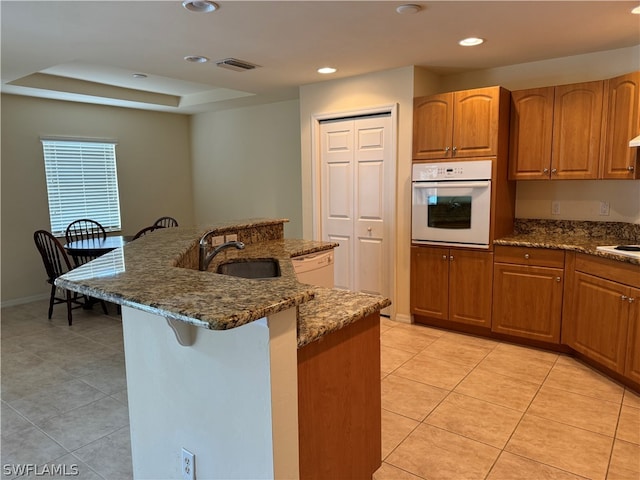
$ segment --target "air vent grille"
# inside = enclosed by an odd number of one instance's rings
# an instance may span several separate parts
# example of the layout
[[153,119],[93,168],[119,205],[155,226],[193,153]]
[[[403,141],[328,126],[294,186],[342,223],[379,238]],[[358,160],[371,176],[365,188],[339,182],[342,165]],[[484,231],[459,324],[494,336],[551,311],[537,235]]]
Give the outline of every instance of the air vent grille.
[[215,62],[218,67],[224,68],[236,71],[245,71],[254,69],[259,66],[245,61],[234,58],[227,58]]

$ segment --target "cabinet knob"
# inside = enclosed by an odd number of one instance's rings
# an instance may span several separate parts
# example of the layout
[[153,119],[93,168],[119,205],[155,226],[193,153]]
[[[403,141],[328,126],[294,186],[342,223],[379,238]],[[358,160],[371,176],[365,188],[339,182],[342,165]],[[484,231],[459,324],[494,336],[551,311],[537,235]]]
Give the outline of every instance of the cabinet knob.
[[457,147],[455,146],[453,146],[452,151],[453,155],[455,155],[457,150]]
[[554,167],[551,171],[552,174],[556,174],[557,173],[557,169],[555,168]]
[[628,300],[630,298],[625,295],[621,295],[621,300],[624,301]]
[[530,256],[527,252],[525,255],[524,253],[524,258],[527,259],[531,258],[530,257]]
[[629,172],[633,172],[634,170],[634,166],[628,166],[627,169]]
[[560,283],[561,281],[561,277],[559,276],[556,277],[556,282]]
[[548,168],[544,168],[543,171],[544,174],[548,174],[549,173],[549,169]]
[[454,256],[452,254],[449,258],[450,261],[453,261],[454,260]]
[[635,298],[633,297],[628,297],[628,301],[629,303],[633,303],[635,300]]
[[368,227],[367,230],[370,234],[372,231],[372,227]]
[[446,152],[444,153],[448,153],[450,149],[450,148],[448,145],[447,148],[446,146],[444,150]]

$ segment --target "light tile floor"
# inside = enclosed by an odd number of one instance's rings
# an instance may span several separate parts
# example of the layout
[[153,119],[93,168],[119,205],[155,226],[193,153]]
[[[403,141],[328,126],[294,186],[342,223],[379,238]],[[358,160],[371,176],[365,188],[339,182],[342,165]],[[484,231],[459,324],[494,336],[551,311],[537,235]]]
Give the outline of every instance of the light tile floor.
[[[381,331],[382,354],[382,385],[383,465],[374,480],[433,479],[617,479],[640,479],[640,397],[570,357],[420,326],[401,324],[383,319]],[[2,380],[1,401],[3,478],[17,478],[4,465],[38,465],[41,474],[46,465],[66,465],[67,473],[79,472],[74,478],[98,480],[126,480],[132,477],[121,322],[112,305],[108,317],[97,311],[74,310],[74,326],[67,327],[64,306],[55,306],[53,321],[46,320],[46,302],[35,303],[2,309],[1,341]],[[21,478],[41,478],[32,473]],[[61,475],[46,478],[68,478]]]

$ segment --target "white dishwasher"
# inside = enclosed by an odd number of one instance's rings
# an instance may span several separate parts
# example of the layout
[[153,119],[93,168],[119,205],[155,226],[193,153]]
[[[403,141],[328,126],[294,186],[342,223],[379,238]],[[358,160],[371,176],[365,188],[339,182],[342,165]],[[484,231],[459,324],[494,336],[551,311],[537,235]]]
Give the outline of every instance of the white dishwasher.
[[332,248],[331,250],[298,256],[291,258],[298,282],[330,288],[334,287],[334,252]]

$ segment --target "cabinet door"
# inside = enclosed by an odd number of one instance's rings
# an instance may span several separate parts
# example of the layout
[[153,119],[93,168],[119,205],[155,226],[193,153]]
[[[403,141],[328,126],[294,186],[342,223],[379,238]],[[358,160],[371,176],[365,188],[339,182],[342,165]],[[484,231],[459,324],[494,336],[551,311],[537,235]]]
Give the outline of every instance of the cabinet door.
[[438,159],[451,157],[453,110],[453,92],[414,99],[413,124],[413,159]]
[[594,179],[598,177],[602,120],[602,109],[604,81],[582,83],[555,87],[551,174],[551,179]]
[[552,145],[553,117],[554,87],[541,88],[515,91],[511,92],[510,146],[509,169],[509,178],[513,180],[534,179],[548,179],[550,175],[550,169]]
[[638,169],[637,160],[639,148],[629,147],[629,141],[640,133],[640,72],[636,72],[607,80],[605,84],[606,100],[606,107],[604,147],[601,164],[600,178],[608,179],[631,179],[638,178]]
[[634,381],[640,383],[640,289],[632,289],[630,295],[631,300],[630,305],[626,355],[625,370],[625,376]]
[[614,282],[580,272],[575,272],[570,312],[570,318],[563,321],[563,343],[612,370],[623,373],[625,365],[627,328],[629,308],[629,304],[626,299],[629,295],[630,288]]
[[448,286],[449,270],[448,249],[433,247],[411,247],[410,301],[411,313],[438,319],[446,320],[448,316]]
[[489,252],[478,252],[459,250],[450,250],[449,255],[449,320],[451,321],[489,328],[491,327],[491,309],[493,282],[493,254]]
[[563,269],[511,264],[497,263],[494,266],[494,278],[492,331],[527,338],[558,344],[560,340],[560,334],[563,287]]
[[498,140],[500,91],[499,87],[485,88],[455,92],[453,120],[453,137],[452,154],[454,158],[460,158],[486,156],[492,156],[497,154]]

